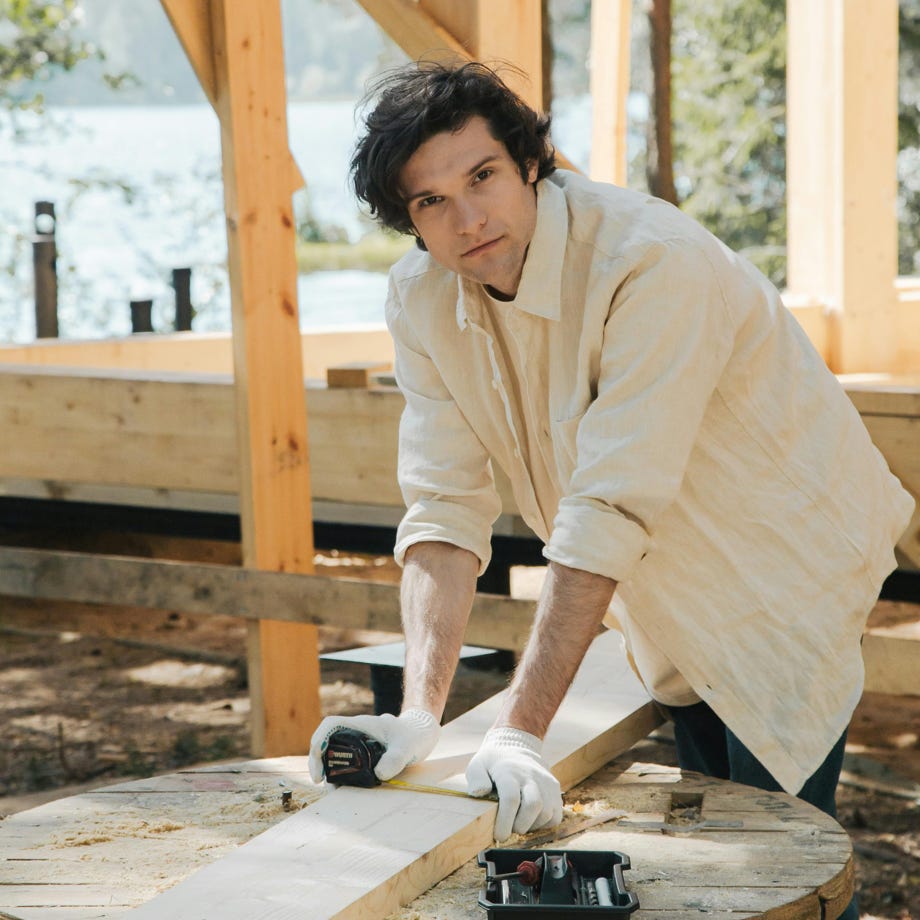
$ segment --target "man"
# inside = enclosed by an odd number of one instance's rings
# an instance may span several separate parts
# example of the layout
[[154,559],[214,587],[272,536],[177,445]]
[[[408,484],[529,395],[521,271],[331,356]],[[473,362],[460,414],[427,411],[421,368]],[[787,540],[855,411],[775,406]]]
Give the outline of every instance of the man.
[[402,610],[407,649],[402,715],[325,719],[312,739],[311,770],[318,781],[325,742],[337,727],[351,725],[379,738],[388,747],[376,771],[385,779],[431,753],[475,592],[475,579],[489,563],[491,525],[501,511],[491,475],[493,460],[509,474],[520,513],[545,544],[548,572],[530,637],[501,712],[466,772],[471,794],[499,793],[496,840],[561,820],[560,787],[541,760],[541,740],[601,622],[617,623],[648,690],[674,717],[679,760],[684,768],[797,794],[832,814],[846,728],[862,687],[861,632],[884,578],[895,565],[892,548],[909,521],[913,504],[875,450],[854,408],[765,278],[678,210],[656,199],[554,170],[548,119],[533,112],[486,67],[424,64],[387,76],[351,165],[356,190],[382,224],[414,235],[419,246],[392,269],[386,317],[396,345],[396,375],[407,402],[400,429],[399,478],[409,508],[398,530],[395,557],[403,565]]

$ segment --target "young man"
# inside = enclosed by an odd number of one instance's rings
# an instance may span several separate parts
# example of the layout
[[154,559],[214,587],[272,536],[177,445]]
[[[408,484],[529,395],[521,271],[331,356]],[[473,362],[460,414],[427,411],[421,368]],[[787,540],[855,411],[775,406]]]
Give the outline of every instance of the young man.
[[509,473],[519,511],[544,544],[549,566],[532,633],[500,715],[467,770],[471,794],[499,793],[496,840],[560,820],[560,788],[541,760],[541,739],[605,615],[622,631],[644,684],[674,717],[680,763],[686,768],[800,795],[831,813],[846,729],[862,689],[861,632],[883,580],[895,565],[893,547],[909,520],[913,505],[872,444],[854,408],[766,279],[680,211],[651,197],[554,170],[548,119],[529,110],[487,67],[414,65],[387,78],[351,164],[356,190],[382,224],[415,235],[419,247],[392,268],[386,317],[396,345],[396,374],[407,403],[400,430],[399,478],[409,508],[398,531],[395,558],[403,564],[402,605],[407,651],[402,715],[325,719],[311,741],[311,771],[322,777],[321,752],[332,730],[350,724],[376,736],[388,747],[376,771],[387,779],[432,750],[479,575],[489,562],[491,525],[500,512],[490,463]]

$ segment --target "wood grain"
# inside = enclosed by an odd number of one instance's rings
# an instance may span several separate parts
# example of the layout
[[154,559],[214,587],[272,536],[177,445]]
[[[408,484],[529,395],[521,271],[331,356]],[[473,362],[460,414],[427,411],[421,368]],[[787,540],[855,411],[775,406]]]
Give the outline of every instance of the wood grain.
[[[306,413],[298,311],[294,219],[290,183],[283,40],[280,0],[241,4],[228,0],[210,0],[212,49],[215,77],[215,107],[220,120],[224,206],[226,217],[234,364],[234,385],[243,559],[246,566],[269,570],[311,572],[313,568],[312,514]],[[318,638],[315,626],[264,620],[250,626],[248,679],[252,708],[252,751],[258,755],[302,753],[320,719]]]
[[[198,920],[257,920],[301,917],[307,903],[313,919],[382,917],[430,887],[490,842],[495,803],[380,787],[372,790],[340,788],[132,913],[137,920],[170,916],[194,916]],[[544,753],[565,788],[569,788],[643,736],[658,723],[659,716],[626,663],[616,634],[608,633],[596,639],[547,736]],[[441,741],[429,760],[402,774],[406,780],[463,789],[462,771],[501,706],[500,694],[446,726]]]
[[[226,565],[181,562],[0,546],[0,595],[182,611],[188,614],[217,614],[259,620],[268,616],[281,622],[400,633],[399,585],[357,579],[255,570]],[[465,636],[467,644],[515,650],[524,649],[535,609],[532,602],[497,595],[477,594]]]

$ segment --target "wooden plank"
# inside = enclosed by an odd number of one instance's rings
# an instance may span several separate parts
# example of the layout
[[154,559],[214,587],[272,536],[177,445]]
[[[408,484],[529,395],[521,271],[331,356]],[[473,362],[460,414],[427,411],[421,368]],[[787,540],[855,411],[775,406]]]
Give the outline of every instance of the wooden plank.
[[[0,478],[92,483],[233,494],[239,489],[231,378],[214,376],[8,367],[0,368],[0,421],[6,434],[4,450],[0,452]],[[310,420],[309,437],[312,494],[321,500],[405,508],[396,477],[398,424],[405,401],[396,389],[333,390],[310,382],[305,389]],[[496,469],[496,479],[505,513],[517,514],[507,477]]]
[[[214,564],[141,559],[95,554],[0,547],[0,595],[175,610],[190,614],[216,614],[259,620],[269,612],[273,619],[286,623],[323,625],[401,633],[398,585],[346,578],[267,571]],[[477,593],[465,638],[466,644],[521,650],[525,645],[534,610],[533,602]]]
[[[208,101],[216,108],[218,84],[214,58],[211,0],[161,0],[161,4],[187,56]],[[292,154],[288,151],[291,193],[305,186],[305,181]]]
[[897,544],[897,551],[912,567],[920,569],[920,416],[864,415],[863,419],[873,441],[886,459],[892,471],[917,502],[911,522]]
[[852,375],[839,375],[838,379],[851,400],[862,415],[888,415],[920,418],[920,376],[877,374],[854,374]]
[[592,139],[590,169],[590,178],[626,187],[627,183],[627,101],[630,79],[630,50],[631,0],[592,0],[591,11],[590,86],[592,102]]
[[862,652],[866,671],[865,684],[866,691],[898,695],[920,696],[920,633],[903,634],[899,635],[897,630],[870,629],[863,637]]
[[[72,340],[42,340],[24,345],[0,346],[0,364],[26,364],[104,369],[110,368],[204,374],[233,374],[232,338],[229,333],[177,333],[86,341]],[[373,359],[382,363],[392,363],[394,353],[392,340],[384,324],[349,328],[316,330],[301,333],[304,378],[325,379],[327,367],[353,361]]]
[[[291,191],[285,173],[289,158],[280,0],[248,4],[211,0],[211,23],[216,82],[216,107],[220,121],[233,333],[237,431],[240,472],[240,510],[244,563],[257,568],[311,572],[313,555],[307,431],[297,301],[297,273]],[[252,705],[252,750],[259,756],[302,752],[320,719],[318,637],[315,626],[264,621],[250,629],[248,677]]]
[[[381,917],[420,894],[490,843],[496,805],[492,802],[379,787],[371,790],[340,788],[133,912],[136,919],[194,915],[199,920],[259,920],[300,916],[307,904],[312,918],[348,918]],[[657,712],[627,665],[616,634],[607,633],[596,639],[547,735],[544,752],[564,788],[570,787],[646,734],[658,721]],[[451,788],[464,788],[463,771],[501,705],[501,693],[448,725],[430,759],[406,772],[407,779]]]
[[371,385],[371,374],[386,372],[392,369],[392,364],[373,361],[359,361],[331,366],[327,369],[326,376],[327,386],[332,389],[339,388],[354,388],[365,389]]

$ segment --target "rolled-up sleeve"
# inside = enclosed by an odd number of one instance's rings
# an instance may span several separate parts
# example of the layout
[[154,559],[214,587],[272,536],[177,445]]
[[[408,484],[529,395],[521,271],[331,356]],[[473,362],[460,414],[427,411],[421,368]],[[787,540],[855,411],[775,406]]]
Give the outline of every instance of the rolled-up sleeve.
[[647,550],[657,516],[676,498],[704,414],[732,351],[734,332],[714,261],[724,255],[684,241],[666,241],[648,246],[615,294],[605,325],[595,396],[576,425],[575,466],[558,508],[544,556],[561,564],[624,581]]
[[402,309],[396,287],[391,284],[387,305],[387,322],[394,340],[396,379],[407,402],[400,421],[398,476],[407,511],[398,528],[394,553],[396,561],[402,566],[407,548],[418,542],[431,541],[446,542],[468,550],[480,559],[480,575],[490,562],[492,525],[501,512],[501,503],[495,487],[489,455],[453,399],[435,365],[413,333]]

